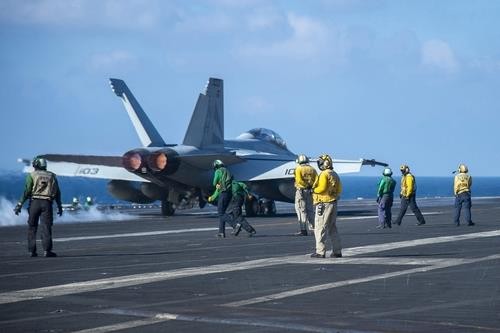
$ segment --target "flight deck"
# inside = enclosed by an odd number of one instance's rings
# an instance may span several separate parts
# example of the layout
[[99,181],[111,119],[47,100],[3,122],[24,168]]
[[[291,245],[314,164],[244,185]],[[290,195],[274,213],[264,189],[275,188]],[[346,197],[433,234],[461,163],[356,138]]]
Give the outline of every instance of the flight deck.
[[[377,229],[376,204],[365,200],[341,202],[338,223],[343,249],[343,258],[332,258],[318,259],[308,257],[314,251],[314,236],[293,236],[299,227],[292,206],[279,207],[277,216],[248,218],[258,233],[253,237],[247,237],[244,231],[236,238],[227,230],[225,239],[216,239],[218,221],[213,209],[181,211],[168,218],[162,217],[158,208],[124,212],[129,217],[119,221],[108,221],[105,217],[98,221],[53,225],[54,249],[58,258],[28,257],[25,226],[3,227],[0,233],[1,254],[0,283],[0,331],[5,332],[467,332],[500,332],[500,198],[474,199],[472,213],[475,226],[455,226],[452,220],[453,208],[451,199],[418,201],[427,222],[425,226],[416,226],[416,217],[406,214],[401,226],[388,229]],[[396,204],[393,215],[399,212]]]

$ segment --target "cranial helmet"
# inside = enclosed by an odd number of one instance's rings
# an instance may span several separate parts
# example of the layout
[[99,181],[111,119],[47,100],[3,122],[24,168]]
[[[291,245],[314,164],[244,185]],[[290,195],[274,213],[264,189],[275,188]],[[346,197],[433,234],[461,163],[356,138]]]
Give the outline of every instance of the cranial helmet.
[[306,155],[300,154],[297,159],[296,162],[296,163],[300,164],[304,164],[309,163],[309,159]]
[[213,168],[216,169],[224,166],[224,164],[221,160],[217,159],[215,160],[214,160],[213,164]]
[[400,167],[400,171],[404,174],[409,172],[410,170],[409,166],[405,164],[402,164]]
[[331,157],[327,154],[323,154],[319,156],[317,163],[320,170],[333,169],[333,162]]
[[393,174],[391,169],[389,168],[385,168],[383,171],[383,175],[386,176],[391,176]]
[[460,173],[467,173],[468,171],[468,167],[464,164],[460,164],[458,167],[459,174]]
[[33,160],[32,165],[33,167],[38,170],[46,170],[47,166],[47,163],[46,159],[37,157]]

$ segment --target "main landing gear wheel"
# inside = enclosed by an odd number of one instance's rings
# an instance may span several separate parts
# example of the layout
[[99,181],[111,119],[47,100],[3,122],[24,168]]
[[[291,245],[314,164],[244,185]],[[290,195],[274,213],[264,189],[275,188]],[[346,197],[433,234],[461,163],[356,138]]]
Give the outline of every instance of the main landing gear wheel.
[[174,215],[175,211],[175,209],[172,203],[165,200],[162,200],[161,203],[161,212],[163,216],[170,216]]

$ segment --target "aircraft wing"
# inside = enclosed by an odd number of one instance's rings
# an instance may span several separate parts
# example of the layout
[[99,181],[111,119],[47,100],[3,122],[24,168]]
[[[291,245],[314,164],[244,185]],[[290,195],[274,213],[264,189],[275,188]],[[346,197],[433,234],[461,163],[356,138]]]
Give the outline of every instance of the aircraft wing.
[[[109,179],[135,181],[148,182],[148,180],[127,171],[122,165],[122,156],[101,156],[79,155],[49,154],[38,156],[47,159],[47,170],[54,172],[57,176],[81,177],[101,179]],[[31,161],[22,159],[21,162],[25,163],[24,172],[29,172],[33,170],[30,164]]]
[[[295,160],[277,159],[250,158],[244,163],[232,166],[231,169],[237,179],[249,181],[255,181],[274,180],[292,178],[294,177],[294,170],[296,166]],[[334,170],[339,174],[354,173],[360,172],[362,166],[367,164],[365,159],[353,160],[345,160],[333,159]],[[311,165],[319,171],[316,166],[316,161],[311,159]],[[257,163],[251,163],[256,160],[260,161]]]

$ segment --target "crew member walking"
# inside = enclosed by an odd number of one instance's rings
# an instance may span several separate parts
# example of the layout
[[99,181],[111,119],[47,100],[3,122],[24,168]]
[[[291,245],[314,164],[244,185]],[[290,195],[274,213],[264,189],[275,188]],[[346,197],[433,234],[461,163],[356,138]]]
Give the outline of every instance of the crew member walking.
[[297,165],[294,172],[295,178],[295,186],[296,190],[295,197],[295,208],[298,219],[300,231],[295,235],[302,236],[307,236],[307,227],[308,225],[310,230],[314,230],[314,209],[312,201],[312,195],[311,190],[317,175],[316,171],[313,167],[309,165],[309,158],[301,153],[296,160]]
[[425,224],[425,220],[420,210],[417,205],[416,200],[416,186],[415,177],[410,173],[410,169],[408,165],[402,164],[400,168],[402,174],[401,183],[401,193],[400,191],[401,205],[400,210],[397,218],[394,224],[400,225],[409,205],[416,217],[418,221],[417,225],[421,225]]
[[379,182],[377,195],[378,211],[378,215],[379,223],[377,228],[392,228],[392,216],[393,194],[395,189],[396,183],[392,176],[392,170],[389,168],[385,168],[383,171],[383,176]]
[[476,224],[471,221],[471,197],[472,177],[468,173],[468,169],[466,165],[460,164],[458,168],[458,174],[455,175],[454,180],[455,207],[454,223],[458,226],[460,225],[460,218],[462,206],[464,207],[464,211],[465,219],[470,227]]
[[36,240],[36,235],[39,222],[41,218],[41,239],[45,257],[57,257],[56,253],[52,252],[53,245],[52,238],[53,212],[53,203],[54,199],[58,208],[57,214],[61,217],[62,211],[61,194],[55,174],[46,170],[47,164],[45,159],[36,157],[32,164],[35,170],[27,175],[26,179],[24,192],[14,209],[15,215],[19,214],[25,201],[29,198],[29,205],[28,209],[29,213],[28,222],[29,227],[28,232],[28,247],[30,257],[37,257]]
[[316,251],[310,256],[313,258],[325,258],[326,250],[325,242],[328,234],[332,242],[333,250],[330,257],[342,257],[340,237],[338,233],[336,224],[337,210],[337,202],[342,191],[342,185],[338,175],[333,169],[333,161],[329,155],[323,154],[318,159],[318,166],[321,171],[313,186],[313,202],[315,206],[315,221],[314,230],[316,245]]
[[232,196],[232,181],[233,177],[222,161],[217,159],[213,162],[213,166],[215,171],[213,181],[213,185],[215,189],[214,195],[217,191],[219,192],[217,205],[218,209],[219,223],[219,231],[216,237],[225,238],[225,223],[228,218],[226,211],[231,200]]

